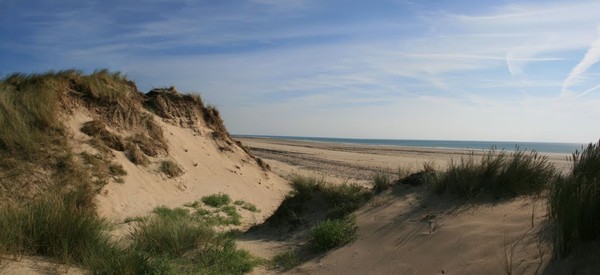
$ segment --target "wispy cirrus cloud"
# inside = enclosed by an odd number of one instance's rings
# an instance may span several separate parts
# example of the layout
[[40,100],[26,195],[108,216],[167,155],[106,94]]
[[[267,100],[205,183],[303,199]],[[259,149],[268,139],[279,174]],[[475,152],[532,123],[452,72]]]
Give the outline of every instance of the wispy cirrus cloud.
[[[600,38],[598,38],[592,43],[590,47],[585,54],[581,61],[572,69],[567,77],[564,81],[562,85],[562,90],[561,92],[563,96],[566,96],[575,93],[569,90],[572,85],[576,84],[580,77],[584,74],[594,65],[600,62]],[[594,90],[598,89],[600,85],[598,85],[579,94],[578,97],[585,95]],[[599,35],[600,36],[600,30],[599,26]]]
[[[593,130],[576,130],[589,117],[599,117],[600,112],[588,102],[596,101],[595,56],[581,58],[597,37],[600,3],[585,1],[554,2],[550,3],[501,1],[494,3],[439,2],[375,1],[367,3],[332,0],[324,1],[304,0],[282,1],[265,0],[203,1],[153,1],[140,3],[91,1],[72,3],[49,4],[44,2],[21,9],[18,0],[8,7],[7,17],[0,16],[0,34],[8,38],[0,41],[0,59],[13,61],[3,63],[2,72],[17,70],[25,71],[75,67],[87,70],[104,67],[122,70],[137,81],[143,91],[158,86],[175,85],[183,91],[200,92],[207,101],[220,106],[229,128],[235,133],[257,133],[363,137],[371,132],[374,137],[403,138],[522,139],[573,140],[580,131],[583,140],[593,136]],[[565,88],[579,92],[578,97],[558,98]],[[497,129],[479,129],[477,125],[503,125]],[[555,122],[565,122],[557,132]],[[353,121],[369,130],[362,132]]]

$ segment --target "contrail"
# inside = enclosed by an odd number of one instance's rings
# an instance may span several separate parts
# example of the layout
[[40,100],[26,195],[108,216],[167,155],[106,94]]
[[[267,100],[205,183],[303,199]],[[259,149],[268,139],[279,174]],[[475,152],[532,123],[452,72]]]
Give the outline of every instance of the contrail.
[[581,97],[590,92],[596,90],[600,88],[600,84],[598,85],[597,85],[587,90],[576,96],[576,98],[577,98]]
[[[592,66],[600,61],[600,36],[592,44],[581,61],[572,69],[567,78],[563,82],[561,94],[564,95],[568,94],[568,88],[576,82],[579,77],[583,74]],[[593,90],[598,87],[595,87],[591,89],[586,91],[578,96],[581,96]],[[599,35],[600,33],[600,27],[599,29]]]

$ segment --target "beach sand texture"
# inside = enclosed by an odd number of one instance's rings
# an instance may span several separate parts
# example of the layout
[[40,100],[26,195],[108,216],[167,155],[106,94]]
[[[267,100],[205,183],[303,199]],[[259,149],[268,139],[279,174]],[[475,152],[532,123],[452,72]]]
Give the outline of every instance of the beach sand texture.
[[[359,231],[359,239],[350,244],[318,256],[287,272],[291,274],[507,274],[507,268],[514,274],[560,274],[559,262],[552,269],[547,269],[551,256],[551,241],[545,233],[548,225],[545,199],[523,197],[502,201],[473,204],[464,202],[450,195],[436,195],[422,187],[411,187],[399,185],[392,190],[377,196],[373,200],[356,212]],[[441,170],[452,160],[471,154],[482,156],[482,151],[469,152],[464,150],[357,145],[253,138],[242,138],[242,142],[256,155],[266,160],[283,178],[295,174],[323,176],[331,182],[356,182],[368,186],[371,175],[375,172],[384,169],[394,172],[400,168],[415,171],[421,168],[424,162],[432,163]],[[275,235],[250,236],[239,242],[241,246],[260,256],[270,258],[279,253],[292,250],[300,245],[291,238]],[[552,163],[561,170],[568,169],[569,163],[564,154],[546,154]],[[254,274],[278,273],[260,268],[255,270]]]

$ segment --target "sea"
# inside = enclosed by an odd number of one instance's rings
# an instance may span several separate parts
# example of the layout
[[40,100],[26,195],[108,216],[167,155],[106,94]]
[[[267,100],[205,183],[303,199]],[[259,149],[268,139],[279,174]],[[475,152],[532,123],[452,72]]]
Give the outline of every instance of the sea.
[[570,154],[577,150],[581,151],[582,147],[588,144],[576,143],[537,142],[501,141],[473,141],[451,140],[422,140],[400,139],[366,139],[344,138],[334,138],[312,137],[287,136],[251,135],[234,135],[234,137],[263,138],[286,140],[317,142],[324,142],[352,144],[373,145],[401,146],[410,147],[433,148],[455,149],[482,150],[492,149],[509,151],[522,150],[533,151],[547,153],[561,153]]

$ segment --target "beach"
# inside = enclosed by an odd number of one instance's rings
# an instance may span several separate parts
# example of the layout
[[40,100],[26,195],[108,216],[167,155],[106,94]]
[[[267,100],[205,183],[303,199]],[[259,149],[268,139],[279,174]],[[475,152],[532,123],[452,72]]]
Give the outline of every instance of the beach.
[[[510,256],[520,263],[510,268],[523,274],[532,274],[544,270],[550,274],[559,274],[565,270],[561,261],[550,265],[551,243],[541,240],[548,217],[545,199],[533,196],[521,196],[511,199],[472,204],[448,194],[440,196],[428,191],[426,186],[412,187],[400,184],[391,191],[380,194],[355,213],[358,227],[358,240],[315,259],[303,263],[288,272],[294,274],[504,274],[503,262]],[[481,150],[476,151],[455,149],[366,145],[273,139],[269,138],[238,138],[246,148],[269,164],[274,172],[289,180],[295,174],[319,177],[330,183],[355,183],[371,189],[373,174],[379,171],[388,171],[393,179],[399,178],[396,173],[406,174],[420,171],[426,163],[442,171],[453,161],[458,161],[466,157],[480,158],[488,152]],[[279,254],[296,249],[302,242],[278,233],[251,233],[245,235],[237,244],[262,258],[272,258]],[[560,171],[566,172],[569,168],[568,154],[540,153]],[[275,272],[259,267],[252,274],[275,274]],[[432,216],[435,220],[434,231],[427,229]]]
[[[420,147],[408,147],[380,145],[364,145],[354,144],[290,140],[284,139],[244,137],[238,139],[256,156],[266,160],[271,166],[273,171],[280,175],[285,177],[295,173],[306,175],[317,175],[339,181],[345,181],[356,182],[365,184],[369,182],[373,173],[380,171],[387,171],[391,173],[396,173],[400,170],[406,172],[418,172],[426,163],[437,169],[445,169],[453,160],[458,162],[462,158],[471,156],[478,158],[486,154],[487,150],[476,150]],[[571,165],[567,158],[571,154],[553,153],[539,153],[544,156],[560,171],[567,171]]]

